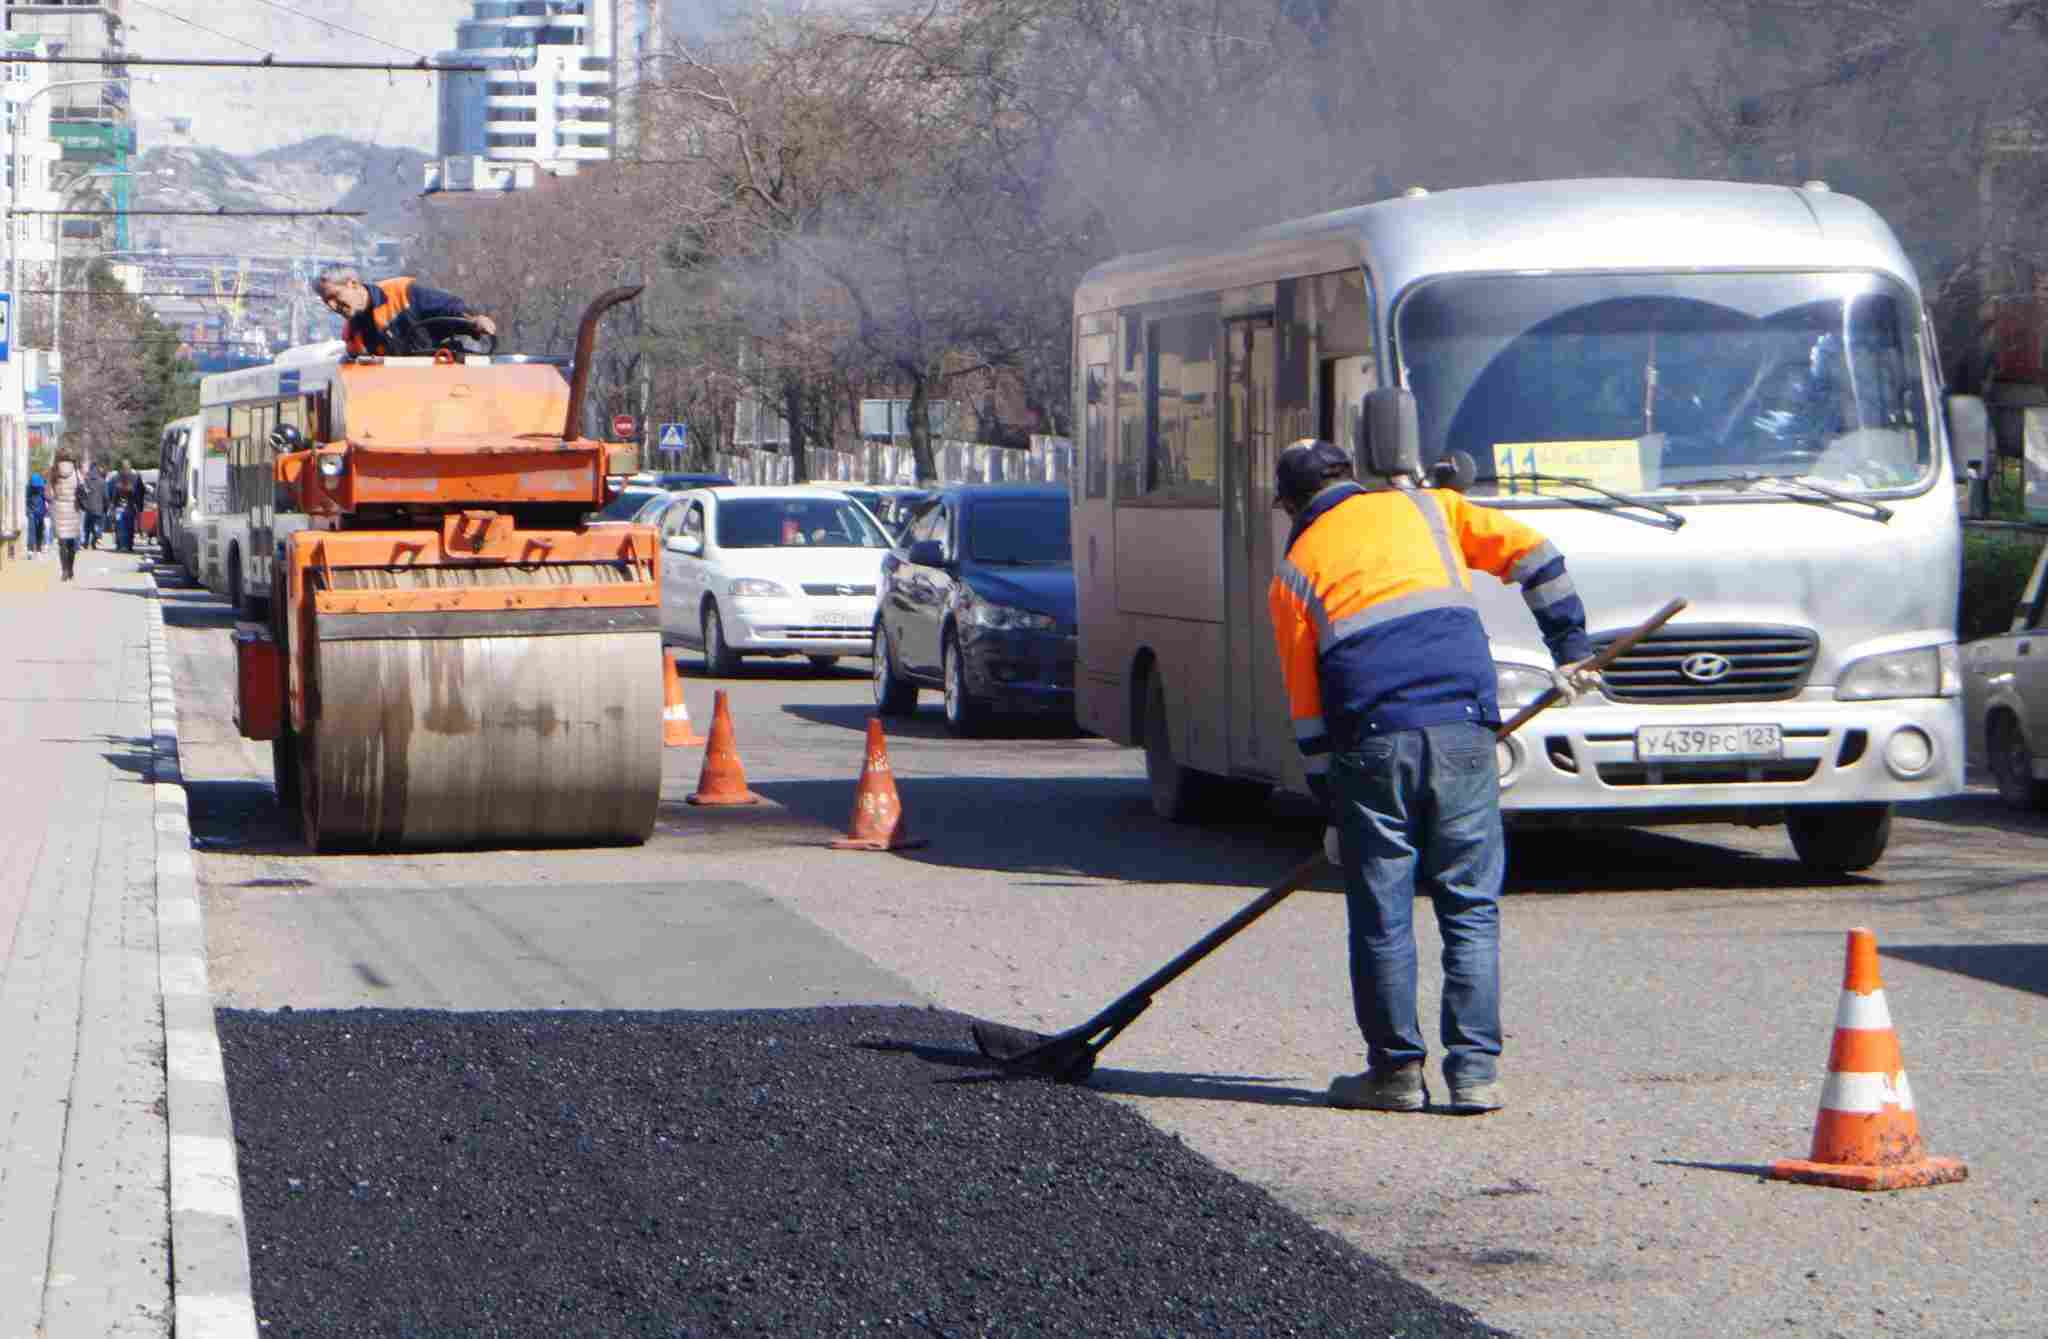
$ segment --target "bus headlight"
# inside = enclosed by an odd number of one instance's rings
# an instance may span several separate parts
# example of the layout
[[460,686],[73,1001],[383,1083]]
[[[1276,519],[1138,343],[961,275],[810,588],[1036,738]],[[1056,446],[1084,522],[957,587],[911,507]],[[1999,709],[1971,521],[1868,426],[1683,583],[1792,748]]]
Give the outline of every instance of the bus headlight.
[[1508,662],[1495,662],[1498,704],[1504,711],[1513,712],[1531,704],[1552,686],[1553,680],[1549,670]]
[[1874,700],[1919,697],[1952,697],[1958,695],[1962,685],[1956,644],[1949,643],[1876,655],[1854,661],[1843,669],[1835,691],[1838,700]]

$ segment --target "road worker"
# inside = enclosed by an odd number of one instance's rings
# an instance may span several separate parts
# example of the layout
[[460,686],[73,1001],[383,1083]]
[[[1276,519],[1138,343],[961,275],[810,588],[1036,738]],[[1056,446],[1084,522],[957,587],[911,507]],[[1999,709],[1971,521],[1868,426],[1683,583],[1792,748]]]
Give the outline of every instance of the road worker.
[[[481,337],[495,336],[497,326],[489,316],[469,312],[461,299],[402,275],[366,283],[351,266],[330,266],[313,280],[313,288],[325,307],[345,318],[344,339],[349,353],[359,355],[384,355],[418,351],[403,326],[426,320],[441,320]],[[428,348],[433,342],[431,331],[421,335]]]
[[1582,608],[1560,554],[1541,535],[1496,509],[1476,506],[1451,489],[1419,489],[1420,464],[1394,461],[1360,484],[1348,453],[1327,441],[1305,438],[1286,447],[1276,461],[1276,504],[1293,519],[1285,557],[1270,586],[1269,605],[1297,740],[1314,787],[1331,815],[1324,848],[1345,873],[1353,1006],[1366,1045],[1368,1068],[1331,1081],[1326,1100],[1342,1108],[1417,1112],[1428,1107],[1424,1043],[1417,1015],[1413,903],[1418,890],[1431,896],[1445,946],[1440,1039],[1451,1111],[1473,1114],[1500,1108],[1499,898],[1505,863],[1494,733],[1500,722],[1493,659],[1469,587],[1473,568],[1518,584],[1558,665],[1557,684],[1566,695],[1596,685]]

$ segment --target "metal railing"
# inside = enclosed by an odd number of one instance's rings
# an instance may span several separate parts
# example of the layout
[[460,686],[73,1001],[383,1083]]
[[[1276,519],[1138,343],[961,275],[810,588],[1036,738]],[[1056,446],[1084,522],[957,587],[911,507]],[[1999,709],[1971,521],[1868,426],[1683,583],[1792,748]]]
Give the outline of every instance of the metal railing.
[[[999,482],[1065,483],[1071,478],[1074,451],[1070,438],[1034,435],[1028,448],[1001,447],[983,443],[943,440],[934,443],[933,451],[939,484]],[[908,445],[865,443],[853,449],[815,448],[805,451],[808,478],[820,482],[911,485],[917,483],[914,453]],[[764,450],[713,453],[711,468],[743,484],[788,484],[794,480],[793,460],[787,453]]]

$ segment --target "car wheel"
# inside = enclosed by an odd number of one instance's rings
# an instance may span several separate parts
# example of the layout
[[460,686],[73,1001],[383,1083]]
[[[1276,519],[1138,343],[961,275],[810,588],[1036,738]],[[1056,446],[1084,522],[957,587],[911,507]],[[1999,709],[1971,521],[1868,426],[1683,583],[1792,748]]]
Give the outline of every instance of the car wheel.
[[988,713],[984,705],[969,696],[965,680],[964,665],[957,634],[949,629],[943,642],[942,661],[946,721],[949,729],[954,735],[965,738],[977,736],[986,726]]
[[1149,674],[1143,728],[1147,779],[1153,810],[1161,817],[1173,822],[1192,823],[1208,817],[1229,789],[1223,779],[1178,762],[1172,754],[1163,675],[1156,668]]
[[719,611],[715,603],[708,603],[704,609],[702,631],[704,664],[709,675],[728,678],[738,673],[741,657],[731,649],[725,640]]
[[878,620],[875,626],[872,679],[875,710],[883,717],[901,717],[911,715],[916,709],[919,692],[917,685],[901,678],[894,660],[893,647],[882,623]]
[[1817,870],[1842,873],[1864,870],[1876,864],[1887,849],[1892,823],[1892,807],[1888,804],[1844,804],[1794,807],[1787,812],[1786,826],[1799,861]]
[[2048,784],[2035,780],[2032,774],[2032,751],[2023,731],[2013,717],[2002,712],[1993,719],[1987,733],[1988,764],[1996,780],[2002,801],[2012,809],[2029,812],[2048,808]]
[[839,657],[835,655],[811,655],[806,658],[813,670],[821,673],[833,669],[839,661]]

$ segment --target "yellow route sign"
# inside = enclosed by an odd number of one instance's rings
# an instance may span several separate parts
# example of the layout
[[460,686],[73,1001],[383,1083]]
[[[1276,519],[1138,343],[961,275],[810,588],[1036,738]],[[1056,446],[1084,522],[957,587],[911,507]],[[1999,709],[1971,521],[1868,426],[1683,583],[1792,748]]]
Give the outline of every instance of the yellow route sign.
[[1502,495],[1558,495],[1575,491],[1574,486],[1527,477],[1534,475],[1555,475],[1581,479],[1623,492],[1643,488],[1643,444],[1640,438],[1609,440],[1591,440],[1494,444],[1493,461],[1498,490]]

